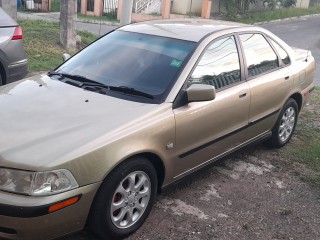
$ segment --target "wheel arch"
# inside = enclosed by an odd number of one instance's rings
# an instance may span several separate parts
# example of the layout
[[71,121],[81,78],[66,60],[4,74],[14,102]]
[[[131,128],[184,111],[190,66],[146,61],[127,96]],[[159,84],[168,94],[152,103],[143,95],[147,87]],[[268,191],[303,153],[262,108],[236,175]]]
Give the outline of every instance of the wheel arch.
[[298,106],[298,109],[299,113],[302,107],[302,104],[303,100],[302,95],[299,93],[296,93],[292,94],[289,98],[289,99],[291,98],[296,101],[296,102]]
[[164,181],[165,177],[165,166],[161,158],[157,155],[153,153],[148,152],[142,153],[141,153],[131,157],[138,157],[140,156],[145,158],[152,163],[155,169],[157,174],[158,184],[158,192],[161,192],[161,187]]
[[2,81],[0,81],[0,85],[3,85],[7,83],[6,78],[7,80],[7,75],[6,70],[3,63],[2,62],[0,58],[0,73]]

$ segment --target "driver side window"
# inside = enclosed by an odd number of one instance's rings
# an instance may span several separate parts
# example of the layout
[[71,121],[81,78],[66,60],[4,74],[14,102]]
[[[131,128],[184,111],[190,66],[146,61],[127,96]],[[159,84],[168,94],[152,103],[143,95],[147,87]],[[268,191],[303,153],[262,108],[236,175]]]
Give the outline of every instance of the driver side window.
[[202,56],[195,69],[188,81],[188,86],[196,83],[201,84],[205,84],[214,86],[217,89],[223,88],[233,84],[241,81],[241,76],[239,58],[238,52],[234,36],[229,36],[218,40],[214,42],[207,48],[205,52]]

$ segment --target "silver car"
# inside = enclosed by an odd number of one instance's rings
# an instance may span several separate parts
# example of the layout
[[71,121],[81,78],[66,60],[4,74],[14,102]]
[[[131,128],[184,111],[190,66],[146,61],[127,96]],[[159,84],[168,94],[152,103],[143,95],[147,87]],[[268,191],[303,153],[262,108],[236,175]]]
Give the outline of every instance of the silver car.
[[23,34],[22,29],[15,20],[13,20],[0,6],[0,85],[2,85],[16,81],[21,79],[27,75],[28,69],[28,65],[27,56],[23,48],[23,40],[22,42]]

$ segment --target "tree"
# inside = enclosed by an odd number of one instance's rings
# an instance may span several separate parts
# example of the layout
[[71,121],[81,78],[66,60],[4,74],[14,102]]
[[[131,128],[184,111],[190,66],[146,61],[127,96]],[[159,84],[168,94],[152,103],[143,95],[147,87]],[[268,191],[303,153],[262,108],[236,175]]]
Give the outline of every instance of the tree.
[[257,0],[225,0],[225,4],[227,12],[227,15],[229,19],[236,19],[237,17],[237,15],[244,15],[248,13],[249,8],[250,4],[256,3]]
[[60,7],[60,42],[65,49],[71,50],[76,49],[76,36],[75,25],[77,13],[77,1],[75,0],[61,0]]

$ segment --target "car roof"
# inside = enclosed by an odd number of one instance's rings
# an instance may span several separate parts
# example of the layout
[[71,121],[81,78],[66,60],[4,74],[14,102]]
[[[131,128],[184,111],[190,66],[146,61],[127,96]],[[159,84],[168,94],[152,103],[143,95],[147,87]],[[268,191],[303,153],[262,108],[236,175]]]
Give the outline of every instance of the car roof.
[[13,19],[0,7],[0,27],[11,27],[18,26],[18,23]]
[[247,27],[251,25],[225,21],[216,20],[196,19],[176,19],[174,20],[158,20],[141,22],[132,24],[119,28],[119,30],[127,31],[160,36],[198,42],[205,36],[214,32],[235,28]]

